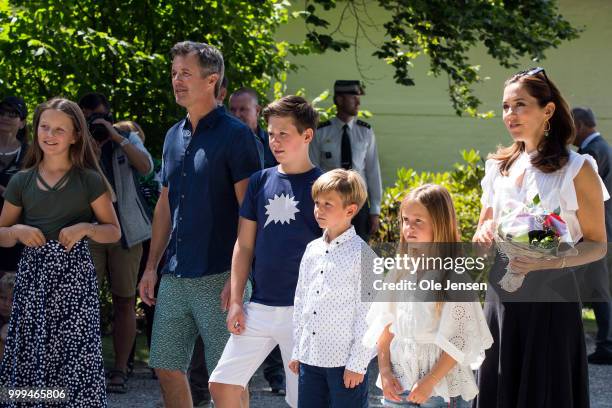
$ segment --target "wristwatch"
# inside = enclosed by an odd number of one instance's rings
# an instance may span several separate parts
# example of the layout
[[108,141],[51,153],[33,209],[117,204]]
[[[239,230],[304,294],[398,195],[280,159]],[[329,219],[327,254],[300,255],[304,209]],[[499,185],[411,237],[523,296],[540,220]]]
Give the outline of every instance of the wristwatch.
[[130,142],[128,138],[127,137],[125,138],[121,141],[119,145],[122,147],[123,147],[128,144],[130,144]]

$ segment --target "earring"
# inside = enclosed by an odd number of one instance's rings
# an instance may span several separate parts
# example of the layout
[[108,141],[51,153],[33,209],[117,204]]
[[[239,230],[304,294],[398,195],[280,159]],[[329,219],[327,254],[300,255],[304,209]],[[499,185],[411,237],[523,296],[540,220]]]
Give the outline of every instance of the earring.
[[547,137],[549,136],[551,128],[550,122],[547,120],[546,119],[546,123],[544,131],[544,136]]

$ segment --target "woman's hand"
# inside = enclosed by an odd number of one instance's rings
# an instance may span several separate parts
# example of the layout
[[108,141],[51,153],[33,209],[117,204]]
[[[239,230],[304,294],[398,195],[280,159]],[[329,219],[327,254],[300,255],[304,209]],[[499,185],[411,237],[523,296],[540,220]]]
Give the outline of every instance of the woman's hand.
[[478,228],[471,242],[482,244],[487,247],[490,247],[494,240],[495,236],[495,224],[492,219],[489,219],[482,222],[482,223]]
[[509,263],[510,270],[514,273],[525,275],[530,272],[537,270],[552,269],[558,269],[562,267],[563,261],[562,259],[553,259],[535,258],[522,256],[520,257],[512,258]]
[[28,247],[39,247],[45,245],[46,239],[40,229],[26,225],[17,224],[11,227],[11,231],[14,237],[20,242],[24,245]]
[[69,252],[77,242],[87,236],[88,231],[92,230],[92,224],[86,223],[79,223],[62,229],[59,234],[58,240],[66,249]]
[[390,370],[386,370],[380,372],[382,386],[384,398],[390,401],[400,402],[402,401],[400,395],[403,391],[403,388],[401,384],[393,374]]
[[408,396],[407,400],[414,403],[419,404],[424,404],[430,397],[433,391],[433,388],[437,382],[429,374],[416,382],[413,386]]

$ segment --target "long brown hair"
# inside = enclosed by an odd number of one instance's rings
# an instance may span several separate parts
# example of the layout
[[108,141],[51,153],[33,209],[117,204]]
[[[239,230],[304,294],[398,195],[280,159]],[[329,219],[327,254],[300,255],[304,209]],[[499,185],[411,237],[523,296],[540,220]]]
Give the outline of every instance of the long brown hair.
[[75,143],[70,146],[69,158],[73,166],[79,169],[88,169],[96,171],[100,175],[112,197],[114,197],[113,191],[102,171],[99,165],[97,151],[92,136],[91,136],[83,113],[79,106],[74,102],[63,98],[54,98],[39,105],[35,110],[33,122],[33,138],[32,143],[24,160],[23,169],[29,169],[38,167],[43,160],[44,154],[38,142],[38,128],[42,114],[45,110],[53,109],[62,112],[70,117],[74,126],[75,138]]
[[[452,257],[456,256],[456,247],[453,243],[459,242],[461,238],[457,222],[456,214],[453,202],[450,193],[445,187],[434,184],[425,184],[410,191],[401,202],[399,211],[400,239],[398,253],[403,255],[406,251],[408,245],[403,234],[403,218],[402,213],[405,207],[411,202],[417,202],[424,206],[428,212],[432,222],[433,232],[432,244],[424,244],[429,247],[438,247],[433,249],[437,256],[443,257],[448,256]],[[445,297],[445,290],[437,290],[435,294],[436,302],[435,309],[439,316],[441,312]],[[441,280],[446,280],[449,272],[443,272],[441,276]],[[436,243],[441,244],[436,246]]]
[[[549,120],[550,130],[547,136],[543,137],[538,146],[536,155],[531,159],[531,163],[542,172],[551,173],[563,167],[569,159],[569,151],[567,147],[575,138],[575,129],[569,107],[556,85],[551,81],[543,70],[531,75],[530,71],[522,71],[512,76],[505,82],[504,87],[517,83],[531,96],[537,100],[540,107],[544,107],[550,102],[554,103],[555,107],[554,113]],[[510,168],[525,150],[524,142],[518,141],[507,147],[499,147],[496,153],[489,155],[489,158],[500,160],[500,171],[503,175],[507,175]]]

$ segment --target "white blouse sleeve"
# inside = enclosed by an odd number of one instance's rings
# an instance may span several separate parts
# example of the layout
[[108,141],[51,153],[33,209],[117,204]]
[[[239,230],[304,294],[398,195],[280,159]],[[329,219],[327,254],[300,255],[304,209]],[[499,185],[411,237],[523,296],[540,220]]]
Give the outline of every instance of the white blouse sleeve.
[[[563,205],[563,209],[566,211],[575,211],[579,208],[574,184],[574,180],[586,161],[590,164],[597,174],[598,168],[597,163],[593,157],[587,154],[576,154],[570,154],[570,159],[567,165],[566,173],[561,186],[560,199]],[[611,197],[599,175],[598,176],[602,190],[604,202]]]
[[[366,322],[368,327],[363,337],[362,343],[366,347],[375,347],[380,336],[386,326],[395,322],[397,311],[397,297],[383,290],[378,292],[375,296],[366,317]],[[398,279],[398,271],[392,268],[385,277],[384,282],[396,282]]]
[[477,302],[445,302],[441,312],[440,323],[436,337],[435,344],[457,361],[458,365],[465,366],[470,366],[472,370],[477,369],[484,359],[484,351],[490,347],[493,343],[493,339],[485,320],[481,305]]
[[488,208],[493,206],[494,190],[493,190],[495,181],[500,173],[499,168],[499,160],[489,159],[485,163],[485,177],[481,180],[482,194],[481,199],[481,203],[484,208]]

